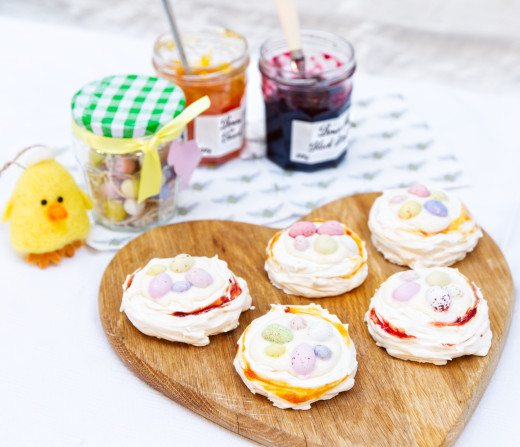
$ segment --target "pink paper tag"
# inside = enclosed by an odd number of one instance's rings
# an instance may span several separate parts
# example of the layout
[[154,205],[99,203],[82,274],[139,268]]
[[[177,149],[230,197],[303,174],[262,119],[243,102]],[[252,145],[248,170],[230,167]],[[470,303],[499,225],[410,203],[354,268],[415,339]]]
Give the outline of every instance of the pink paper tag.
[[198,165],[202,157],[201,152],[196,143],[195,140],[190,140],[184,143],[180,143],[177,139],[171,143],[168,155],[167,163],[173,167],[177,175],[181,176],[181,183],[180,190],[184,189],[188,184],[191,177],[194,171]]

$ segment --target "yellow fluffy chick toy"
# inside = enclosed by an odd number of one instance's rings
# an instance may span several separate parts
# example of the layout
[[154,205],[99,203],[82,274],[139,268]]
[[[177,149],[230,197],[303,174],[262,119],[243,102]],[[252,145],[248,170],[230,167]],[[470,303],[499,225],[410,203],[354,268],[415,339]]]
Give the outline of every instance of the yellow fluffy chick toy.
[[26,255],[28,262],[35,262],[43,269],[51,263],[59,263],[62,257],[72,257],[76,249],[81,246],[90,230],[90,224],[86,210],[91,209],[93,205],[91,200],[78,186],[72,177],[63,166],[54,160],[54,153],[46,147],[25,169],[17,183],[13,193],[8,201],[2,217],[3,221],[10,220],[10,239],[15,250]]

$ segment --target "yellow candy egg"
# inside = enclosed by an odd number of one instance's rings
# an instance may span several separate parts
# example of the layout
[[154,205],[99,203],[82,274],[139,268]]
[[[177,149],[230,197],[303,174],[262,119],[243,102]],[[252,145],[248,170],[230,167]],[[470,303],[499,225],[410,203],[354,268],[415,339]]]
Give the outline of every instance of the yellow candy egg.
[[138,181],[135,179],[127,179],[122,182],[120,186],[121,192],[125,198],[133,199],[137,198],[138,190]]
[[274,357],[279,357],[283,355],[286,351],[286,349],[284,345],[278,343],[274,343],[266,347],[264,351],[267,356]]
[[444,192],[440,191],[436,191],[431,194],[430,198],[434,200],[443,201],[447,201],[448,199],[447,195]]
[[321,254],[327,255],[335,252],[338,248],[338,244],[336,240],[330,235],[322,234],[317,237],[314,243],[314,247],[315,251]]
[[195,262],[193,258],[188,254],[179,254],[171,262],[169,267],[173,272],[178,273],[183,273],[189,271],[193,267]]
[[440,271],[435,271],[431,273],[426,277],[426,282],[431,286],[438,286],[442,287],[448,285],[451,281],[450,277],[447,273]]
[[158,264],[154,264],[156,265],[151,266],[146,273],[146,275],[153,276],[155,276],[166,271],[166,267],[164,265]]
[[404,203],[400,209],[398,213],[399,218],[404,219],[409,219],[414,217],[418,215],[421,211],[422,207],[420,203],[416,201],[409,201],[405,203]]
[[116,222],[121,221],[127,217],[127,213],[124,209],[124,205],[122,201],[114,200],[107,200],[104,205],[104,210],[107,217],[109,219]]

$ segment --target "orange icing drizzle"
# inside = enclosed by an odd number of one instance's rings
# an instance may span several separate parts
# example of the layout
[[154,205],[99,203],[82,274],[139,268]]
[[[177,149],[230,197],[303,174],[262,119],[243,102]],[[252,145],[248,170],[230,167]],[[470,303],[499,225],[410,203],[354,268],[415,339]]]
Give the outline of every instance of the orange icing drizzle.
[[[241,360],[245,377],[250,381],[254,381],[267,391],[288,402],[294,404],[298,404],[319,398],[328,391],[334,388],[346,380],[349,376],[348,374],[344,377],[321,387],[315,388],[292,387],[287,383],[283,381],[273,380],[261,377],[256,372],[251,369],[250,365],[245,356],[245,344],[243,341],[240,347],[237,343],[237,355],[240,355]],[[343,337],[349,347],[350,345],[350,337],[343,325],[332,322],[321,315],[319,309],[303,309],[297,306],[287,306],[284,310],[288,313],[313,315],[333,324]],[[247,334],[252,325],[250,325],[245,330],[241,340],[245,340]],[[271,312],[275,309],[271,309]]]

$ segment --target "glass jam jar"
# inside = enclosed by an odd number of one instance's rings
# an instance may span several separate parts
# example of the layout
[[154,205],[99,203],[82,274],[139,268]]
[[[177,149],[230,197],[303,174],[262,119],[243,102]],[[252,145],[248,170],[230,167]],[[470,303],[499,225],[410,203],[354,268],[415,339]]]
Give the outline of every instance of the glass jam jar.
[[285,169],[305,171],[312,171],[337,165],[345,156],[349,145],[350,113],[352,79],[355,69],[354,49],[350,43],[338,36],[327,32],[303,30],[301,35],[303,52],[305,59],[305,72],[295,72],[291,67],[290,55],[283,36],[268,40],[261,46],[259,65],[262,77],[262,90],[264,98],[266,117],[267,158]]
[[[174,215],[179,182],[174,167],[167,162],[171,141],[164,141],[153,148],[153,167],[146,168],[149,178],[145,178],[143,169],[147,160],[145,150],[134,150],[129,147],[149,141],[161,128],[183,112],[185,101],[184,93],[181,88],[165,80],[154,77],[131,75],[108,76],[86,85],[73,96],[71,104],[74,136],[73,145],[76,157],[83,168],[94,204],[94,217],[97,223],[114,230],[139,231],[167,222]],[[141,195],[141,188],[144,181],[151,181],[155,189],[153,194]],[[184,132],[184,124],[179,131]]]
[[207,94],[211,102],[210,108],[203,113],[187,126],[188,139],[194,139],[202,152],[202,159],[200,165],[219,165],[238,156],[245,143],[245,96],[249,58],[247,42],[241,35],[226,29],[209,27],[203,29],[182,33],[182,39],[189,66],[189,72],[182,66],[179,55],[170,33],[163,33],[156,41],[153,53],[153,64],[158,75],[180,86],[185,92],[187,105]]

